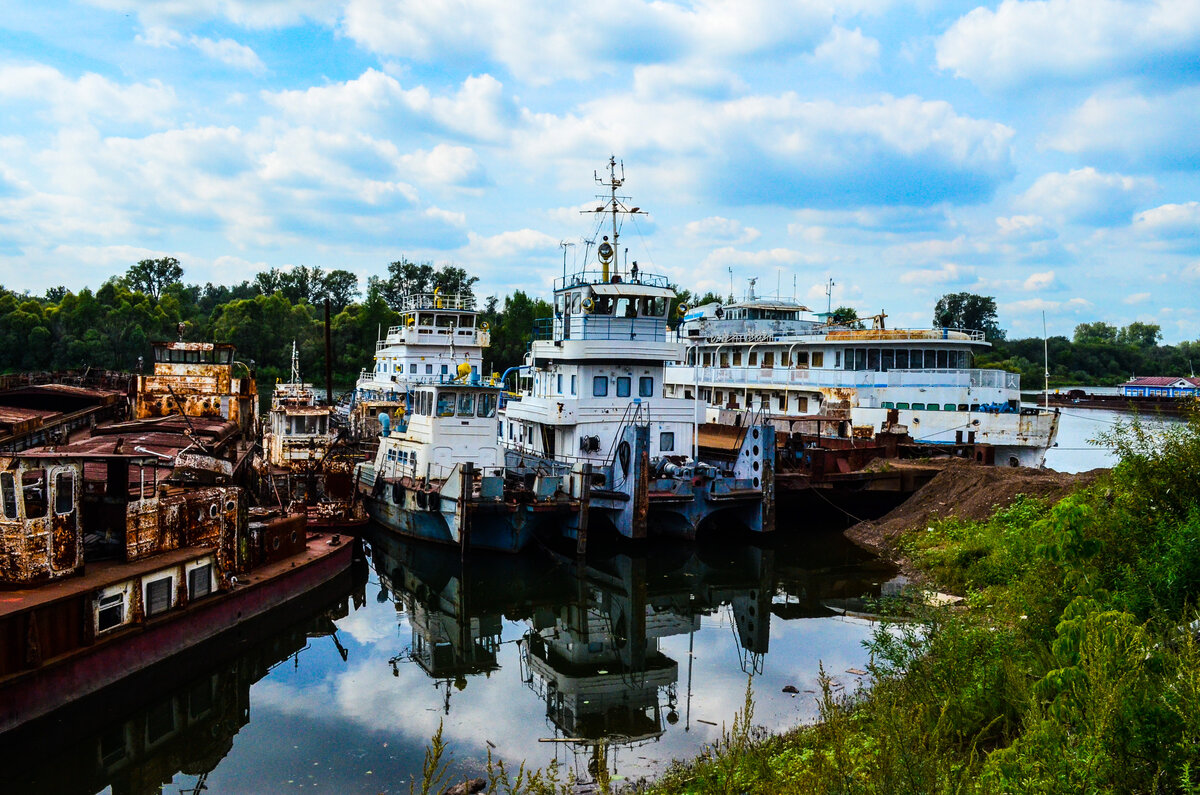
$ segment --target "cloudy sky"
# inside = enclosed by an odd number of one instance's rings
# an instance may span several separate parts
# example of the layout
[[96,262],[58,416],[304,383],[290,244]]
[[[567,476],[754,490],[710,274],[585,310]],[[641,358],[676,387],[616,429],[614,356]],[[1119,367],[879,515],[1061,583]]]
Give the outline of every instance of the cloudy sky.
[[1040,335],[1043,309],[1053,335],[1090,320],[1160,322],[1168,342],[1200,337],[1200,0],[1010,0],[986,5],[933,0],[712,0],[695,3],[629,0],[582,4],[520,0],[9,0],[0,19],[0,284],[37,293],[57,284],[94,287],[143,257],[176,256],[191,282],[237,283],[261,269],[305,264],[377,276],[399,257],[462,265],[480,277],[483,294],[523,289],[542,294],[596,229],[580,209],[595,206],[593,174],[613,154],[625,164],[625,194],[648,212],[622,230],[630,257],[692,289],[743,289],[747,278],[824,310],[826,282],[834,280],[833,301],[869,314],[885,309],[893,324],[927,326],[939,295],[964,290],[995,296],[1009,335]]

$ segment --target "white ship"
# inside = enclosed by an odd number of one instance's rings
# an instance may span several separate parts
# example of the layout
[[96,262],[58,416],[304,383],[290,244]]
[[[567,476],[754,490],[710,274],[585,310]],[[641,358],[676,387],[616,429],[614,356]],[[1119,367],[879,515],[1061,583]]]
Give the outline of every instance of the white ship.
[[[589,515],[606,517],[623,537],[641,538],[650,532],[693,537],[701,523],[716,513],[758,531],[774,528],[774,429],[770,425],[751,427],[723,462],[701,462],[696,457],[697,402],[663,394],[664,364],[682,358],[684,345],[668,339],[667,314],[674,293],[665,277],[648,273],[618,257],[619,222],[639,209],[628,209],[616,192],[624,180],[617,176],[615,159],[610,159],[609,181],[598,180],[611,194],[596,211],[603,225],[611,215],[611,229],[596,249],[600,271],[583,269],[555,281],[553,317],[538,321],[526,362],[526,386],[519,400],[509,402],[502,412],[501,431],[510,465],[535,465],[571,471],[570,492],[590,508],[579,515],[585,524]],[[565,528],[567,535],[586,531],[586,526]]]
[[915,440],[925,443],[966,443],[993,446],[995,463],[1039,467],[1058,430],[1058,412],[1020,405],[1020,374],[972,366],[977,352],[990,346],[981,331],[942,328],[885,329],[883,314],[873,319],[874,328],[851,328],[804,315],[810,310],[794,301],[755,297],[752,283],[744,301],[701,306],[687,313],[677,329],[677,339],[687,344],[686,353],[665,370],[666,395],[701,401],[708,422],[742,424],[747,411],[767,412],[781,433],[799,431],[806,417],[840,417],[870,433],[903,425]]
[[380,433],[379,412],[387,412],[394,418],[405,408],[405,395],[412,386],[447,382],[456,378],[462,363],[469,365],[473,379],[478,379],[482,370],[482,350],[491,343],[487,323],[479,323],[474,297],[466,294],[442,294],[439,288],[431,293],[418,293],[404,296],[399,309],[401,323],[388,329],[385,336],[377,342],[373,371],[361,371],[352,397],[350,424],[356,438],[373,437]]

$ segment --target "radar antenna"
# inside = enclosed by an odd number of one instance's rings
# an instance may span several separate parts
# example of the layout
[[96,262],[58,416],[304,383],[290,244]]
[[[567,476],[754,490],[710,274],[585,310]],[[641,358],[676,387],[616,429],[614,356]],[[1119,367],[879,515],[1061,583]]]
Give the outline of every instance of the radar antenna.
[[[619,228],[617,218],[619,214],[646,214],[637,207],[628,208],[624,203],[628,196],[619,196],[617,191],[625,181],[623,162],[618,163],[614,155],[610,155],[609,170],[607,181],[594,170],[594,179],[600,185],[609,189],[609,196],[596,195],[605,202],[592,210],[585,210],[581,212],[597,214],[610,213],[612,225],[611,243],[608,236],[604,236],[597,253],[602,265],[602,280],[607,283],[610,278],[609,264],[616,262],[618,273],[620,269],[620,261],[617,256],[619,236]],[[617,166],[620,165],[620,176],[617,175]]]

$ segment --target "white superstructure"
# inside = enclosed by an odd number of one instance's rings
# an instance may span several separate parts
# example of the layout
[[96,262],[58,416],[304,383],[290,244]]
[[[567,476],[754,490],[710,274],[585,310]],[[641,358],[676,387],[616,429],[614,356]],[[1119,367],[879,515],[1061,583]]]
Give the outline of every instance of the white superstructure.
[[708,421],[736,423],[740,412],[761,407],[784,433],[790,431],[790,424],[806,416],[840,416],[879,432],[894,409],[899,422],[917,442],[981,442],[995,446],[997,463],[1039,466],[1057,434],[1058,413],[1021,406],[1019,374],[972,367],[976,353],[989,346],[982,332],[957,329],[886,329],[881,314],[872,328],[849,328],[802,316],[809,310],[793,301],[755,298],[752,290],[745,300],[724,306],[712,303],[687,314],[676,333],[688,345],[685,355],[665,370],[666,394],[702,401]]

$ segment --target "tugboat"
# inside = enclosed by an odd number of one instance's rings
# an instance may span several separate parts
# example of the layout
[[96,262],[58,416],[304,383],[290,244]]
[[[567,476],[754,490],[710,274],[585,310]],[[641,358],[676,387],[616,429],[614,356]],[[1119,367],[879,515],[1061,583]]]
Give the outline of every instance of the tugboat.
[[265,501],[278,503],[281,508],[306,511],[311,526],[345,527],[366,522],[354,498],[353,469],[359,458],[356,450],[348,445],[345,430],[334,426],[334,407],[319,405],[312,385],[301,381],[298,354],[293,342],[290,381],[276,385],[263,435],[263,457],[257,467],[263,480],[260,490]]
[[510,466],[537,466],[567,478],[572,494],[588,506],[563,530],[570,538],[585,539],[589,517],[605,519],[625,538],[643,538],[654,533],[693,538],[702,523],[717,519],[763,533],[774,530],[774,426],[752,418],[724,459],[700,460],[697,454],[697,424],[703,421],[698,401],[663,396],[664,364],[682,359],[684,346],[668,339],[667,314],[675,293],[664,276],[652,274],[618,256],[621,220],[641,213],[638,207],[628,208],[617,192],[625,178],[617,175],[617,160],[610,157],[608,180],[595,179],[610,193],[594,211],[602,224],[611,219],[611,229],[596,249],[600,271],[583,269],[555,281],[553,318],[538,320],[524,368],[529,371],[520,399],[507,403],[500,426]]
[[406,396],[407,404],[393,428],[388,414],[380,412],[381,434],[374,461],[357,465],[355,481],[371,518],[400,535],[478,549],[515,552],[530,544],[538,527],[579,512],[579,504],[564,492],[562,477],[550,473],[509,471],[504,465],[504,454],[498,439],[496,416],[501,387],[481,382],[469,362],[462,362],[453,380],[410,386]]
[[406,395],[411,385],[443,382],[454,377],[460,364],[466,362],[477,377],[482,371],[482,350],[491,343],[487,322],[479,323],[474,297],[468,294],[442,294],[440,286],[431,293],[415,293],[403,296],[399,310],[401,323],[389,328],[384,338],[377,342],[373,371],[362,370],[351,398],[349,421],[353,437],[360,439],[376,439],[381,431],[379,413],[387,413],[394,421],[406,405]]

